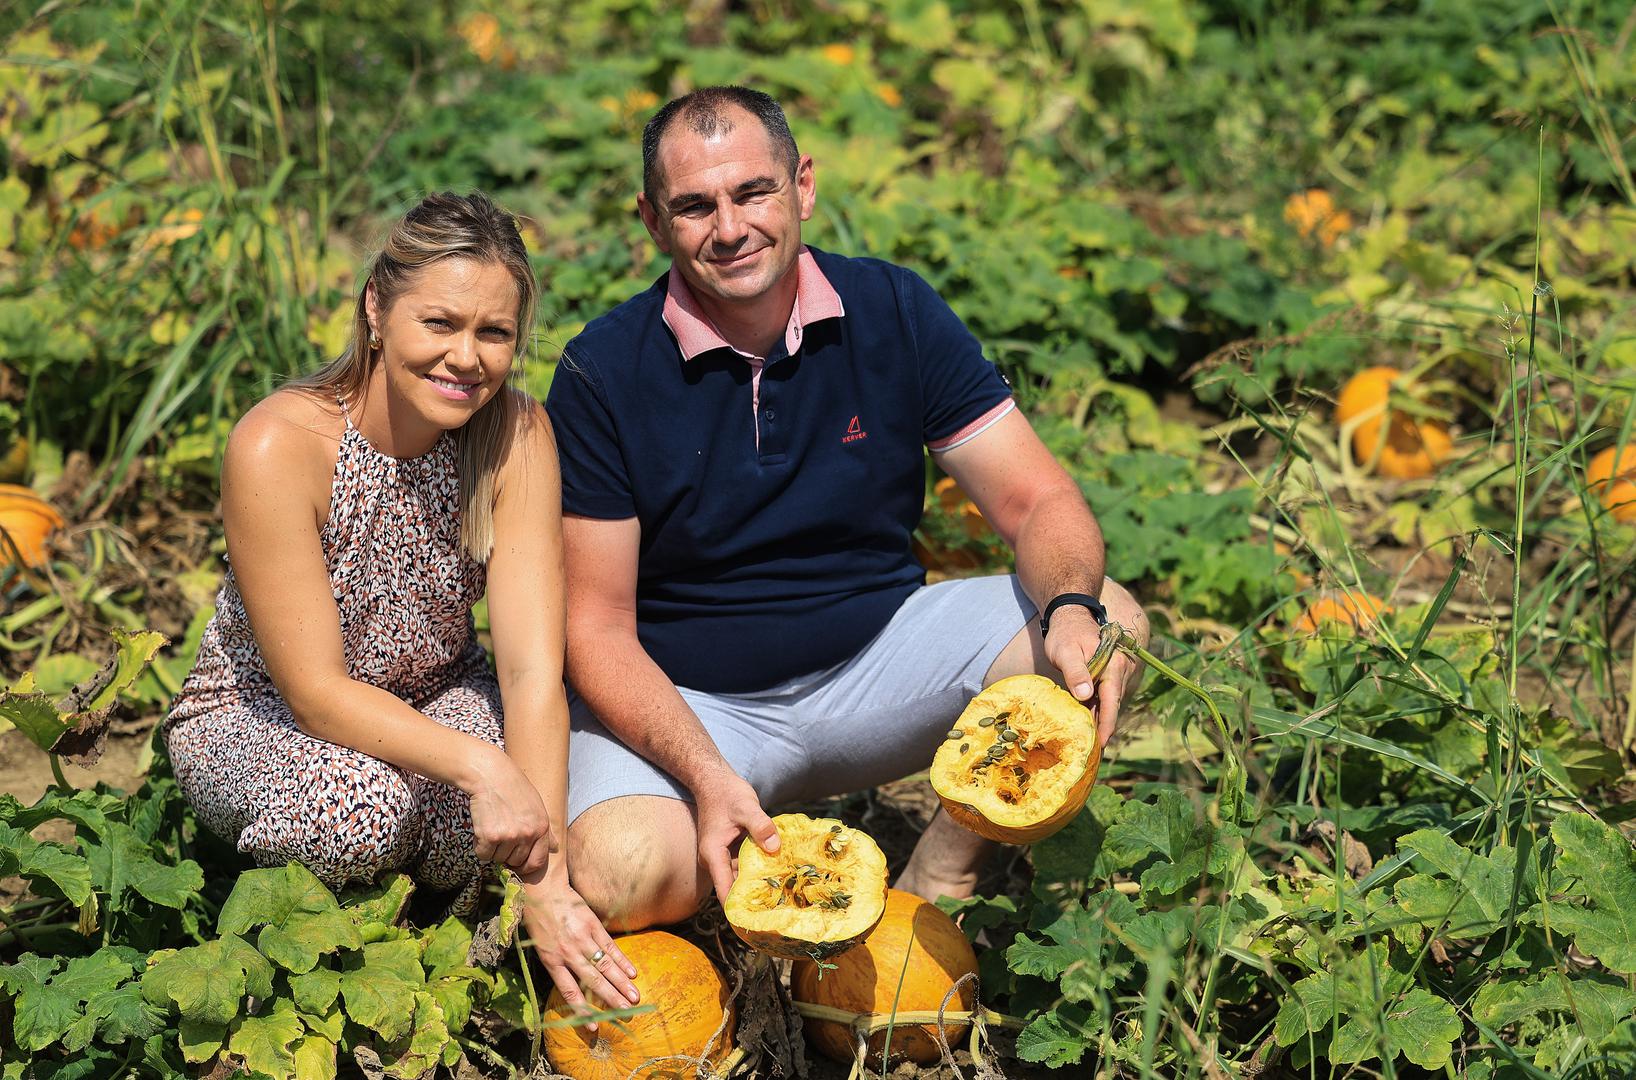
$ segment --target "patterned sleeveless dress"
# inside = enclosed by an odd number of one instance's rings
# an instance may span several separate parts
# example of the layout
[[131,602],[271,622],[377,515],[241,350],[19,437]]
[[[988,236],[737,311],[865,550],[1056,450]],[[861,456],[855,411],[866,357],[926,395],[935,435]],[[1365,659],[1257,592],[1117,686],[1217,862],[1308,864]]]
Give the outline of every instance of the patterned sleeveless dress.
[[[275,687],[256,646],[230,565],[196,659],[165,723],[164,737],[181,787],[204,824],[265,866],[300,860],[332,888],[401,868],[428,887],[475,896],[480,877],[466,793],[302,732]],[[475,638],[471,609],[484,593],[487,571],[460,546],[460,488],[455,443],[447,433],[421,458],[395,459],[376,450],[347,417],[333,477],[329,516],[320,541],[339,614],[347,671],[352,678],[389,691],[438,723],[503,746],[499,689]]]

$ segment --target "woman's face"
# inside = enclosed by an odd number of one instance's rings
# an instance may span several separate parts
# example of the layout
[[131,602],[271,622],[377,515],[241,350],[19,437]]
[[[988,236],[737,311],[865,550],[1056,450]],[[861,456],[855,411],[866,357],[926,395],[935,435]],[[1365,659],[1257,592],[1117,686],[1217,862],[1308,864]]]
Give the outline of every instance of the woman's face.
[[381,340],[381,359],[376,374],[384,379],[391,416],[402,416],[398,406],[405,406],[408,414],[444,431],[460,427],[501,390],[514,360],[518,334],[519,291],[511,275],[501,264],[456,256],[438,260],[420,271],[384,312],[371,288],[365,304],[370,325]]

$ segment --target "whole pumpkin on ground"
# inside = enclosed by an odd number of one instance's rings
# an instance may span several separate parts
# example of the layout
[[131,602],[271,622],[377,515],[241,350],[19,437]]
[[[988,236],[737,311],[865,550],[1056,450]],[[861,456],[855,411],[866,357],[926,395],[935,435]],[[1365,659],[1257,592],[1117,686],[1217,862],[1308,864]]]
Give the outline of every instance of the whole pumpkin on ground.
[[[825,1006],[876,1019],[914,1012],[936,1012],[958,979],[978,969],[973,948],[951,918],[923,898],[894,889],[888,892],[885,913],[859,946],[836,958],[827,970],[810,961],[798,961],[791,970],[792,994],[796,1001]],[[888,1050],[886,1030],[877,1031],[868,1040],[870,1064],[880,1068],[883,1050],[889,1051],[892,1064],[907,1059],[927,1065],[941,1059],[934,1035],[936,1023],[893,1026]],[[826,1056],[848,1062],[854,1056],[854,1036],[846,1023],[807,1018],[803,1025],[813,1045]],[[976,1008],[976,983],[970,982],[948,1001],[944,1015]],[[954,1045],[969,1025],[965,1022],[944,1024],[945,1037]]]
[[833,818],[812,818],[802,814],[783,814],[773,819],[780,838],[780,851],[769,856],[750,838],[740,846],[738,876],[723,903],[725,917],[741,939],[757,950],[785,959],[825,959],[855,945],[880,918],[886,902],[887,870],[885,857],[870,836]]
[[1617,446],[1609,447],[1595,455],[1588,464],[1585,473],[1587,486],[1617,521],[1636,523],[1636,441],[1625,447],[1622,455]]
[[0,568],[15,561],[28,569],[36,569],[45,564],[48,537],[66,524],[58,511],[29,488],[12,484],[0,484],[0,527],[5,534],[0,540]]
[[[594,1036],[582,1026],[547,1026],[543,1033],[545,1049],[554,1070],[578,1080],[625,1080],[634,1074],[641,1080],[681,1080],[697,1075],[693,1062],[702,1056],[717,1064],[731,1052],[736,1018],[726,980],[702,950],[684,939],[662,931],[646,931],[614,939],[639,972],[635,980],[643,1004],[653,1004],[654,1010],[625,1019],[601,1021]],[[575,1015],[555,988],[547,1000],[546,1021],[570,1019]]]
[[1337,401],[1334,421],[1344,430],[1349,423],[1358,422],[1352,433],[1351,444],[1354,459],[1361,468],[1375,461],[1375,471],[1384,476],[1405,479],[1425,478],[1434,474],[1442,463],[1452,456],[1453,444],[1446,425],[1436,420],[1419,420],[1404,412],[1391,410],[1388,406],[1390,389],[1395,385],[1407,390],[1408,384],[1401,372],[1392,367],[1376,366],[1357,372],[1343,387]]
[[1293,631],[1302,634],[1315,634],[1327,623],[1341,623],[1354,630],[1360,629],[1390,610],[1379,598],[1367,593],[1353,591],[1320,598],[1306,608],[1293,625]]
[[929,778],[946,812],[960,825],[987,838],[1009,843],[1030,843],[1046,837],[1066,825],[1084,804],[1098,770],[1101,752],[1096,739],[1097,722],[1090,710],[1051,680],[1033,673],[1001,679],[971,700],[934,756]]

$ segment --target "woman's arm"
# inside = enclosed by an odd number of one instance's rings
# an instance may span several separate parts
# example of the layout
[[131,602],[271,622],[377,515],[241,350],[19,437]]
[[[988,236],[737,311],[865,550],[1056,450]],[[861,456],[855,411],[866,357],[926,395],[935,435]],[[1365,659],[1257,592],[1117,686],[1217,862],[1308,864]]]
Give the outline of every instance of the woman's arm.
[[583,1003],[582,985],[614,1008],[637,1002],[633,967],[570,884],[567,857],[568,712],[563,680],[566,621],[560,485],[556,447],[547,414],[532,402],[502,469],[494,514],[495,542],[489,565],[488,612],[504,711],[507,752],[540,791],[558,832],[556,852],[542,871],[523,875],[529,893],[528,930],[548,972],[571,1006]]
[[312,399],[290,391],[266,399],[239,422],[229,440],[223,468],[222,505],[228,552],[262,660],[300,729],[314,737],[357,750],[470,794],[479,857],[521,866],[531,858],[543,866],[550,837],[545,809],[527,780],[498,747],[435,722],[385,690],[351,679],[347,673],[339,620],[320,541],[320,526],[328,511],[335,458],[335,438],[323,433],[332,421]]

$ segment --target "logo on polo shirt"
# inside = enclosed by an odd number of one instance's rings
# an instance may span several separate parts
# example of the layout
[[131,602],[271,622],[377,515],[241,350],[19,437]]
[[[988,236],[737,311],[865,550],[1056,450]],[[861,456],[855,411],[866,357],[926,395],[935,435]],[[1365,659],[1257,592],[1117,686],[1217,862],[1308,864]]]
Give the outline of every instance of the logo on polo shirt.
[[851,419],[846,432],[842,440],[843,444],[858,441],[867,438],[867,432],[863,431],[860,424],[859,416],[854,415]]

